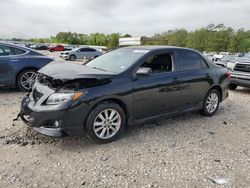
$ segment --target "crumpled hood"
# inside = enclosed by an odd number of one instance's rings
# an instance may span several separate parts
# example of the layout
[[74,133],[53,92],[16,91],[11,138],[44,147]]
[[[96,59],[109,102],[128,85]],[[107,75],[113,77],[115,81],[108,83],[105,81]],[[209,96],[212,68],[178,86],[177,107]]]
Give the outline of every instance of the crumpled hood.
[[115,74],[110,72],[105,71],[79,64],[73,63],[59,62],[54,62],[47,65],[38,71],[40,73],[56,79],[67,80],[79,79],[84,78],[94,78],[98,79],[105,78],[109,78],[113,76]]

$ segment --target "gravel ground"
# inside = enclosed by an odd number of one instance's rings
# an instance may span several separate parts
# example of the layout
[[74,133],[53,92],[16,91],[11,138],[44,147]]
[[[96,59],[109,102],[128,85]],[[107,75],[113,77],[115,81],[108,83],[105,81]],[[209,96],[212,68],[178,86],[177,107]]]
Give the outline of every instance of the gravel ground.
[[[217,114],[210,118],[202,116],[196,113],[183,115],[165,120],[147,123],[133,127],[126,131],[118,141],[109,144],[101,145],[96,144],[85,138],[71,138],[67,137],[55,139],[40,135],[29,129],[20,121],[13,123],[12,120],[18,112],[21,98],[26,94],[15,90],[9,91],[0,91],[0,167],[0,187],[73,187],[217,187],[250,187],[250,118],[249,114],[250,108],[250,90],[241,88],[235,91],[230,91],[230,97],[222,103]],[[210,180],[219,177],[225,178],[227,183],[220,186]]]

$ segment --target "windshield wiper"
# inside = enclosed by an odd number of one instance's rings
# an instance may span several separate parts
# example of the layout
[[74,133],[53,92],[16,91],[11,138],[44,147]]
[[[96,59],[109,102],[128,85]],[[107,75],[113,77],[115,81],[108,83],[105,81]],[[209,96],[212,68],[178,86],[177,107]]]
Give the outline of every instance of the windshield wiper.
[[107,70],[100,68],[96,67],[92,67],[92,68],[104,71],[108,72],[107,71]]

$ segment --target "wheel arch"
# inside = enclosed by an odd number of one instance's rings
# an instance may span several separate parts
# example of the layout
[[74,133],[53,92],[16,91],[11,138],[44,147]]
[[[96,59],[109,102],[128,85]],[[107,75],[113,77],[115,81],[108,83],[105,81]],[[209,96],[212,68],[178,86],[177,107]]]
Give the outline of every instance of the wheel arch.
[[88,117],[93,110],[99,105],[103,103],[113,102],[114,103],[118,104],[123,110],[125,114],[126,118],[125,126],[128,126],[128,122],[129,112],[127,106],[122,100],[115,98],[105,98],[105,99],[98,101],[89,111],[84,122],[84,126],[85,125]]
[[71,56],[77,57],[76,54],[72,53],[73,54],[69,54],[69,58]]
[[220,103],[222,100],[222,90],[221,86],[217,85],[214,85],[211,87],[210,88],[207,92],[208,93],[213,89],[217,90],[220,94]]

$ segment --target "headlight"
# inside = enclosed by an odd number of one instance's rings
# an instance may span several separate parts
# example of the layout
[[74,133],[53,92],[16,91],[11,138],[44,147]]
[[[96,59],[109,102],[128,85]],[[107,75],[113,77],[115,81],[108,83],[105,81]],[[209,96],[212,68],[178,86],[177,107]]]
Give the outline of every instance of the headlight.
[[75,100],[79,98],[85,94],[86,93],[80,92],[77,92],[73,93],[55,93],[49,96],[49,97],[46,102],[47,105],[54,105],[67,102],[73,100]]

